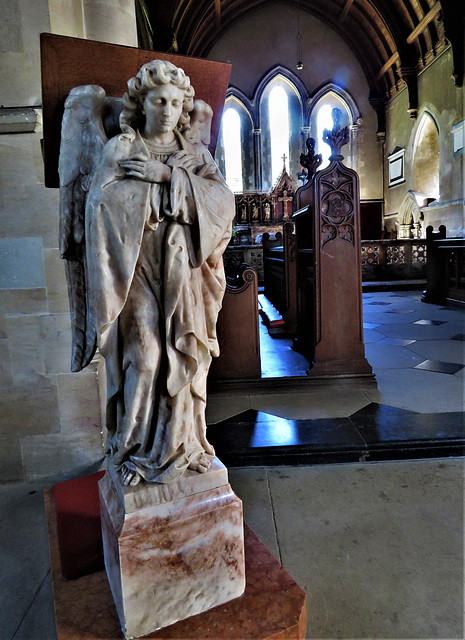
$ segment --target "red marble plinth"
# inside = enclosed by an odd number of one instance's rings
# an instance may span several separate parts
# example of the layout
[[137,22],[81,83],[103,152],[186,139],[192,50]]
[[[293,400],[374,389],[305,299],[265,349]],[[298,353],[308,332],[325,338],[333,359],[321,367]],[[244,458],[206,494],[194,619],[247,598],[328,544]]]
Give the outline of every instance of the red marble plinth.
[[123,632],[127,639],[138,638],[187,618],[223,604],[243,594],[245,587],[245,573],[242,504],[227,482],[227,469],[216,459],[214,468],[202,474],[189,470],[175,486],[144,483],[135,487],[123,487],[119,474],[106,473],[99,483],[103,543],[106,571]]
[[[148,635],[146,638],[161,640],[238,640],[304,640],[306,627],[306,595],[268,550],[245,524],[246,590],[241,597]],[[58,640],[121,640],[122,634],[116,610],[105,571],[101,571],[73,580],[66,580],[62,577],[60,565],[53,494],[50,490],[45,492],[46,509],[48,522],[51,563]]]

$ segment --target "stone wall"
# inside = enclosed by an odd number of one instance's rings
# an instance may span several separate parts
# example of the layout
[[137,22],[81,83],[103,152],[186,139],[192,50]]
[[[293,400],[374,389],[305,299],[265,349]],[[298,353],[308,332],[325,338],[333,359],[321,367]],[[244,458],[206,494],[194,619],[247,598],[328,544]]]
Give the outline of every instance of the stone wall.
[[[0,237],[0,482],[28,480],[55,480],[84,474],[100,465],[103,458],[103,443],[97,373],[98,362],[94,361],[84,372],[70,373],[71,345],[69,308],[63,261],[59,257],[58,242],[59,190],[44,188],[40,120],[41,94],[39,33],[51,31],[51,23],[55,25],[55,33],[82,36],[91,32],[96,39],[95,25],[99,20],[105,23],[105,37],[97,39],[108,39],[108,10],[117,16],[115,28],[122,34],[111,41],[135,45],[135,20],[132,0],[108,2],[68,0],[39,0],[0,0],[0,48],[2,52],[0,71],[0,199],[1,216]],[[123,30],[120,24],[123,16],[128,27]]]
[[[427,225],[432,225],[436,228],[441,224],[445,224],[449,233],[464,232],[464,166],[465,155],[453,155],[452,127],[464,119],[463,103],[464,99],[464,89],[455,85],[452,76],[452,51],[449,47],[428,67],[419,76],[418,88],[419,92],[418,115],[416,120],[409,119],[408,111],[408,96],[406,88],[391,100],[387,107],[386,118],[387,125],[385,149],[385,206],[386,222],[389,229],[394,227],[401,203],[409,189],[415,190],[413,165],[415,136],[424,113],[431,115],[438,129],[440,162],[440,201],[422,210],[424,215],[423,232]],[[397,147],[405,148],[405,182],[388,188],[388,166],[387,157]]]

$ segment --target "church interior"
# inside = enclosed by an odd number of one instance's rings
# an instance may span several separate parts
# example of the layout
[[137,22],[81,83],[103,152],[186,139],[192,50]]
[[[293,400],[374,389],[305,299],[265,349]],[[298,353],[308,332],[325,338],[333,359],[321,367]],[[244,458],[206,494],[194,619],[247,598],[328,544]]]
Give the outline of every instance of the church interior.
[[[71,329],[66,276],[58,245],[59,189],[48,186],[44,171],[44,107],[39,34],[66,36],[72,44],[84,40],[227,63],[231,70],[214,157],[235,197],[236,215],[224,258],[227,287],[218,332],[222,354],[211,367],[207,408],[208,437],[228,471],[232,487],[243,502],[245,521],[307,594],[307,638],[464,638],[463,482],[465,339],[465,175],[464,6],[455,0],[117,0],[0,0],[2,64],[0,68],[0,485],[2,569],[0,573],[0,638],[7,640],[55,640],[56,632],[43,494],[52,484],[94,473],[104,465],[104,365],[98,355],[84,371],[70,372]],[[323,200],[323,178],[336,170],[351,178],[354,215],[329,213]],[[324,143],[324,130],[346,136],[337,149]],[[311,208],[320,212],[323,225],[307,233]],[[328,259],[334,233],[344,250]],[[59,130],[62,111],[51,120]]]

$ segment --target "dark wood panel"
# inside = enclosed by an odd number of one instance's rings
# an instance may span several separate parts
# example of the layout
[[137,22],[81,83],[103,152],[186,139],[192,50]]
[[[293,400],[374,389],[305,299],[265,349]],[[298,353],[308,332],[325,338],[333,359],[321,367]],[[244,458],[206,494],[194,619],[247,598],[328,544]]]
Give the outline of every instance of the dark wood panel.
[[210,382],[229,379],[260,378],[261,374],[258,307],[258,293],[257,274],[253,269],[247,268],[241,274],[242,286],[236,288],[228,286],[224,298],[217,325],[217,332],[220,348],[220,356],[213,359],[209,375]]
[[136,74],[141,66],[150,60],[159,59],[167,60],[184,69],[196,91],[196,97],[204,100],[212,106],[214,113],[210,149],[213,154],[216,145],[222,112],[231,69],[230,64],[152,51],[142,50],[136,48],[82,39],[43,33],[41,39],[42,90],[44,141],[45,187],[58,187],[58,162],[61,132],[61,122],[66,98],[73,87],[89,84],[96,84],[104,88],[108,96],[121,97],[127,88],[127,81]]

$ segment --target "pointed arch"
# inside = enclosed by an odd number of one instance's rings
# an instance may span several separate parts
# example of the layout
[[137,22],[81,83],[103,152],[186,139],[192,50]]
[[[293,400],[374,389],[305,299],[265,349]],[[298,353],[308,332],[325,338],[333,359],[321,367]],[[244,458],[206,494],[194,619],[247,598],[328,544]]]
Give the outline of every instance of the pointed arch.
[[436,120],[428,110],[424,110],[419,119],[413,135],[412,148],[412,186],[414,190],[420,192],[429,198],[439,199],[440,195],[440,164],[439,160],[440,152],[440,144],[439,129]]
[[314,108],[319,101],[329,94],[333,94],[335,98],[344,104],[350,115],[350,124],[355,126],[361,117],[361,114],[356,102],[350,93],[335,83],[330,82],[319,88],[306,102],[306,121],[309,122],[311,113]]
[[348,126],[350,131],[349,144],[343,150],[343,154],[346,158],[348,166],[358,171],[359,156],[358,151],[358,144],[359,130],[362,124],[360,112],[356,103],[350,93],[334,83],[328,83],[315,92],[307,102],[307,109],[306,122],[308,122],[310,135],[316,140],[318,153],[322,153],[324,160],[322,167],[327,165],[330,152],[328,145],[322,141],[323,128],[332,128],[332,121],[331,110],[336,107],[342,112],[341,126]]
[[305,105],[309,96],[306,88],[300,77],[296,75],[293,71],[282,65],[276,65],[265,74],[258,83],[253,96],[253,104],[257,106],[260,104],[264,92],[271,83],[280,75],[293,89],[299,97],[301,104]]
[[304,85],[296,75],[288,69],[281,65],[277,65],[266,74],[258,84],[254,94],[253,103],[258,114],[261,135],[260,154],[260,160],[262,175],[262,189],[272,189],[273,181],[272,159],[272,145],[270,124],[269,99],[272,92],[276,87],[282,87],[287,97],[288,129],[286,133],[289,139],[289,145],[285,153],[287,157],[287,169],[291,175],[297,175],[300,168],[300,154],[303,150],[304,141],[302,137],[303,117],[304,106],[307,95]]
[[[241,92],[234,88],[229,88],[227,94],[223,114],[230,108],[236,111],[240,120],[240,153],[242,170],[242,187],[238,190],[251,190],[255,188],[254,137],[255,126],[251,104],[247,97]],[[227,178],[228,152],[223,135],[223,127],[221,126],[215,155],[215,159],[223,175]],[[236,150],[238,156],[239,150]]]

